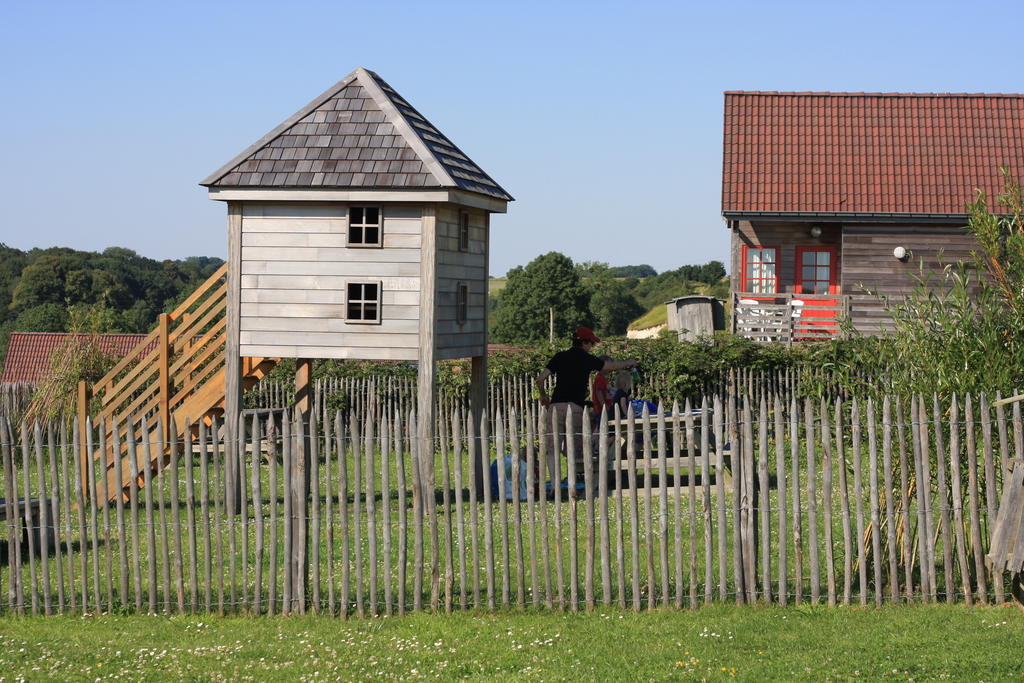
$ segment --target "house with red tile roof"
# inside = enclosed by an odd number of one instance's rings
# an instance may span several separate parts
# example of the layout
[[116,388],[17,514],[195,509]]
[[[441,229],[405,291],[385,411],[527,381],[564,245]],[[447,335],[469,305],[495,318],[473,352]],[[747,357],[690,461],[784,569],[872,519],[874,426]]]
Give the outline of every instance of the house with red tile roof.
[[761,92],[725,92],[722,212],[731,233],[731,264],[735,330],[753,338],[786,341],[831,337],[838,333],[837,318],[847,315],[857,330],[871,335],[887,325],[888,318],[873,291],[896,297],[909,292],[920,269],[969,258],[976,241],[966,232],[967,206],[982,190],[992,203],[1003,190],[1002,167],[1018,180],[1024,178],[1024,94],[956,94]]
[[[69,333],[52,333],[12,332],[0,380],[2,385],[19,383],[36,384],[42,380],[50,364],[50,357],[68,337],[77,336],[80,341],[86,340],[90,335],[83,334],[73,335]],[[124,357],[149,335],[143,334],[98,334],[100,350],[119,359]],[[143,350],[142,355],[148,353],[156,346],[155,342]]]

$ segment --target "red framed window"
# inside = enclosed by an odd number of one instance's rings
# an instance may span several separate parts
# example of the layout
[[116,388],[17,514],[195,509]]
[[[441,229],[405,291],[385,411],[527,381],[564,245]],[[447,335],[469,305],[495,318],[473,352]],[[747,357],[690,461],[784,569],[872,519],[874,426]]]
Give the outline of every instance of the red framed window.
[[823,247],[819,246],[807,247],[797,246],[796,251],[796,292],[803,294],[839,294],[838,265],[838,251],[836,247]]
[[778,291],[779,248],[772,246],[750,245],[743,245],[742,252],[742,292],[772,294]]

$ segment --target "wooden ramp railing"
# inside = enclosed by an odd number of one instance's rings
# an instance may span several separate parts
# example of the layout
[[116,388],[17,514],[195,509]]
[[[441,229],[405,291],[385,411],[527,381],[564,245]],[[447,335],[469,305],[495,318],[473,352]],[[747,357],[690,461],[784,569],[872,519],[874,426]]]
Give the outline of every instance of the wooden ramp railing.
[[[169,314],[161,314],[156,328],[92,387],[79,386],[79,420],[84,428],[90,397],[96,397],[101,405],[94,424],[100,425],[104,443],[116,443],[115,427],[123,437],[129,430],[143,441],[165,444],[184,436],[187,424],[201,421],[209,425],[214,417],[223,413],[225,396],[226,282],[226,263]],[[108,448],[94,451],[92,456],[105,471],[111,499],[130,485],[134,470],[141,486],[145,468],[156,471],[164,465],[167,448],[163,447],[137,449],[135,467],[130,466],[127,449],[121,448],[116,456],[124,461],[116,468],[114,451]],[[244,390],[264,377],[278,361],[271,358],[245,358],[242,364]]]

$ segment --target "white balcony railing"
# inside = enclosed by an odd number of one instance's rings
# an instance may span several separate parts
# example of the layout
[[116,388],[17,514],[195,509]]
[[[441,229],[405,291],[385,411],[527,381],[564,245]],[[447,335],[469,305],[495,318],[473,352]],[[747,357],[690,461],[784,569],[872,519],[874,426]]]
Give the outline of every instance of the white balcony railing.
[[848,311],[848,297],[839,294],[827,295],[781,293],[770,294],[735,292],[733,296],[733,329],[736,334],[759,341],[789,343],[804,341],[823,341],[840,336],[840,319],[846,316]]

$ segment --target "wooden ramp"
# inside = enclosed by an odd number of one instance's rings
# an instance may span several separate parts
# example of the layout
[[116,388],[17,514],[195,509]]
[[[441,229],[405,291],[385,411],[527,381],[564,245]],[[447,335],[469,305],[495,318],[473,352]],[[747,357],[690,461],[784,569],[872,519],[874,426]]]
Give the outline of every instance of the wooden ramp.
[[[101,406],[93,424],[98,426],[102,446],[93,449],[91,454],[98,467],[105,468],[110,498],[115,497],[129,486],[135,469],[140,487],[144,484],[143,474],[146,468],[157,473],[166,463],[170,442],[184,438],[188,425],[202,421],[209,425],[215,417],[223,415],[225,396],[226,284],[226,263],[173,311],[160,316],[158,326],[100,380],[90,387],[82,383],[79,388],[79,418],[81,433],[85,433],[89,402],[95,398]],[[242,362],[242,389],[247,389],[264,377],[278,363],[276,358],[245,358]],[[144,447],[136,449],[134,468],[129,461],[125,435],[130,428]],[[115,467],[115,458],[121,458],[121,468]],[[83,473],[87,464],[83,458]]]

